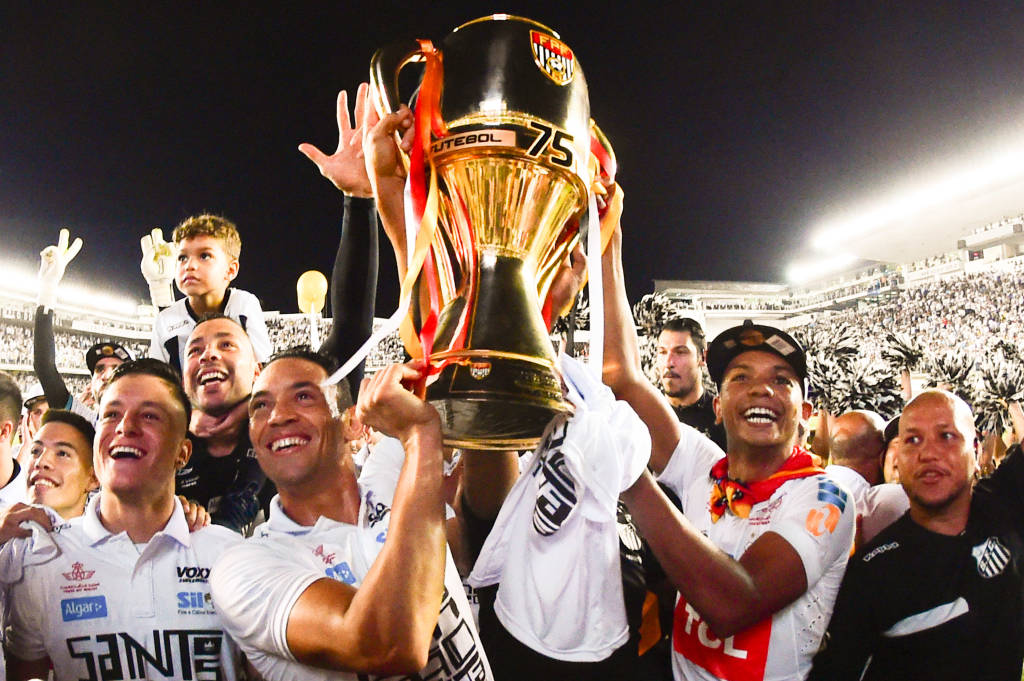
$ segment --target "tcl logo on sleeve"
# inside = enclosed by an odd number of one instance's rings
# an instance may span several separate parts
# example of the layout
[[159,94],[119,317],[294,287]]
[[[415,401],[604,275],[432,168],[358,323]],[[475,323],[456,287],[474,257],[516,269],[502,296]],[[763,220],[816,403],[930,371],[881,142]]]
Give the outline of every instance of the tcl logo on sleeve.
[[675,651],[693,663],[703,668],[715,676],[726,681],[763,681],[765,670],[772,623],[771,616],[743,631],[723,639],[717,638],[697,611],[680,596],[676,606],[673,630],[673,641]]

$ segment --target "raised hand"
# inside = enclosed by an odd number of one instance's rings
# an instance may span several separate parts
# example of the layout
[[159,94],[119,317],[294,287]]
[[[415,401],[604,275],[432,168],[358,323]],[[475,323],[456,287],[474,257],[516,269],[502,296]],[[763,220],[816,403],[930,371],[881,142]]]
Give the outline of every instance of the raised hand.
[[392,365],[363,380],[359,393],[356,415],[363,424],[389,435],[403,440],[419,428],[433,426],[440,436],[440,420],[436,410],[422,399],[413,394],[406,386],[419,382],[424,376],[425,366],[423,360],[414,360],[408,363]]
[[149,286],[152,302],[158,308],[169,307],[174,301],[172,283],[174,278],[177,250],[174,244],[165,242],[161,228],[156,228],[141,239],[142,258],[140,269]]
[[66,266],[80,251],[83,243],[81,238],[76,238],[69,246],[70,234],[68,229],[62,228],[59,233],[57,244],[48,246],[40,252],[40,267],[38,277],[39,289],[38,304],[52,309],[56,299],[57,288],[65,272]]
[[301,143],[298,149],[317,166],[321,174],[347,195],[368,198],[373,196],[373,190],[367,174],[363,154],[363,129],[362,125],[367,107],[368,83],[361,83],[357,91],[354,116],[360,127],[353,127],[348,107],[347,91],[343,90],[339,93],[337,101],[337,118],[339,137],[337,150],[329,156],[311,143]]

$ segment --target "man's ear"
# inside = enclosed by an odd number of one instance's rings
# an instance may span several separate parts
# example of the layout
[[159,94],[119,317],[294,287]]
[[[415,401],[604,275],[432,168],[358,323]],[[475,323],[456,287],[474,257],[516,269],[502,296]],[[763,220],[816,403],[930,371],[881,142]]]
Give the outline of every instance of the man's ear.
[[13,442],[13,437],[18,425],[17,423],[9,420],[5,420],[0,425],[0,442],[5,442],[9,443]]
[[810,401],[804,400],[802,404],[801,420],[806,423],[808,422],[813,414],[813,406]]
[[192,442],[188,437],[184,437],[180,446],[176,458],[175,465],[176,471],[184,468],[191,456],[192,452]]
[[715,424],[721,424],[723,420],[722,417],[720,401],[720,398],[717,394],[712,401],[712,405],[715,416]]

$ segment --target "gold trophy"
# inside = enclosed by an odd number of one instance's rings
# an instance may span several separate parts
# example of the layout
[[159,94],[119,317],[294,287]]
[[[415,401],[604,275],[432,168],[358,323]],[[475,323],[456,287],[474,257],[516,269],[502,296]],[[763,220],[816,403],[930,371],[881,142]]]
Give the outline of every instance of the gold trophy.
[[[591,126],[587,85],[575,55],[551,28],[522,17],[495,15],[465,23],[446,36],[435,51],[429,41],[410,41],[381,48],[371,61],[371,86],[379,110],[390,113],[399,107],[398,74],[410,62],[428,61],[415,106],[430,106],[430,96],[437,102],[426,158],[436,181],[437,230],[428,256],[434,282],[425,282],[422,273],[417,285],[433,287],[437,322],[429,362],[442,368],[426,389],[426,398],[440,412],[446,445],[482,449],[525,449],[535,447],[552,416],[572,410],[564,398],[541,308],[560,264],[579,239],[578,221],[587,206],[591,170]],[[413,311],[413,324],[419,333],[428,314],[421,306]],[[423,292],[413,300],[428,299]]]

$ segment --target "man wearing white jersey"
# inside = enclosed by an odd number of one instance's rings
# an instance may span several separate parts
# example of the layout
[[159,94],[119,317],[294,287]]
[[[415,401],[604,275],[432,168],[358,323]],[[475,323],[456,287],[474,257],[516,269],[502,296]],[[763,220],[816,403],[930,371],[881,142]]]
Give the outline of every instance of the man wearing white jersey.
[[322,356],[295,349],[272,358],[258,376],[250,403],[250,438],[261,466],[277,487],[268,522],[250,539],[226,551],[210,577],[215,601],[227,627],[259,674],[268,681],[304,679],[363,679],[365,674],[399,675],[433,679],[491,679],[491,673],[446,542],[440,422],[436,411],[401,385],[422,378],[419,364],[392,366],[363,381],[357,411],[361,422],[396,437],[406,456],[400,475],[368,465],[357,480],[350,452],[344,445],[334,386],[321,386],[332,370]]
[[32,538],[12,540],[5,548],[24,555],[22,577],[11,586],[7,671],[9,680],[45,678],[51,662],[57,679],[235,679],[238,650],[223,631],[211,600],[208,582],[210,567],[223,550],[240,539],[233,532],[213,526],[191,533],[180,503],[174,496],[174,471],[186,463],[192,450],[186,435],[190,406],[175,373],[161,361],[145,359],[119,365],[102,395],[94,447],[94,469],[102,492],[90,501],[83,517],[55,527],[52,533],[35,532]]
[[[728,456],[694,430],[679,423],[664,397],[643,376],[622,273],[620,232],[617,225],[603,257],[606,307],[605,382],[635,409],[648,426],[652,436],[651,466],[660,480],[680,497],[684,515],[679,514],[648,473],[621,496],[680,595],[675,609],[672,661],[675,679],[726,679],[730,681],[789,681],[806,677],[829,617],[854,536],[854,504],[842,488],[827,477],[797,445],[799,423],[810,415],[810,404],[803,399],[806,367],[803,351],[787,334],[771,327],[747,325],[723,331],[710,345],[706,359],[711,377],[720,387],[714,405],[716,416],[725,425]],[[606,219],[617,219],[622,193],[616,190]]]

